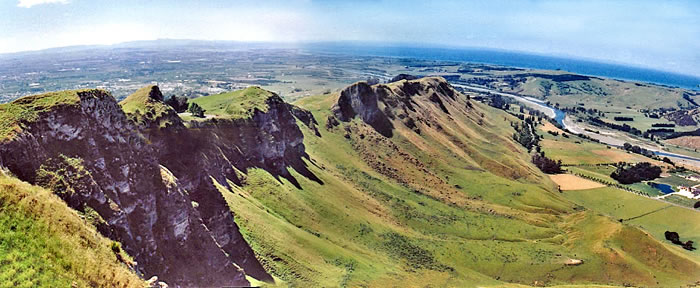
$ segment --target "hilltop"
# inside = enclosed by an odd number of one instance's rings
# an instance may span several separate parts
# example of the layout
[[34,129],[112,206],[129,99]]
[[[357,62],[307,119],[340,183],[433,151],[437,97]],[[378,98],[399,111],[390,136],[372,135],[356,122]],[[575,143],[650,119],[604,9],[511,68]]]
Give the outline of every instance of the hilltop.
[[253,86],[248,88],[240,90],[203,97],[199,97],[192,100],[192,103],[196,103],[206,110],[206,114],[214,115],[218,117],[243,118],[248,118],[253,116],[256,111],[263,112],[268,112],[269,106],[265,101],[276,94],[256,86]]

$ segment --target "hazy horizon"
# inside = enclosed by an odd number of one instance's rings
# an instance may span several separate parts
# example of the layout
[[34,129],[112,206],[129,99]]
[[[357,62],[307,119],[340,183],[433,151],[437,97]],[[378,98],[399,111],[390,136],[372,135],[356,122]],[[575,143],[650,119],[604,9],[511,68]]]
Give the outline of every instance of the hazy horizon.
[[429,2],[381,0],[343,1],[321,0],[268,1],[264,2],[242,1],[231,3],[224,1],[178,1],[177,5],[164,1],[122,1],[118,2],[71,0],[21,0],[0,2],[0,25],[6,28],[0,31],[0,54],[79,45],[106,45],[143,40],[177,39],[237,41],[243,42],[304,43],[353,41],[380,44],[384,43],[438,47],[500,50],[625,65],[700,77],[700,23],[698,19],[700,4],[694,1],[674,1],[659,3],[652,1],[590,1],[584,2],[535,0],[513,3],[506,1],[433,1]]

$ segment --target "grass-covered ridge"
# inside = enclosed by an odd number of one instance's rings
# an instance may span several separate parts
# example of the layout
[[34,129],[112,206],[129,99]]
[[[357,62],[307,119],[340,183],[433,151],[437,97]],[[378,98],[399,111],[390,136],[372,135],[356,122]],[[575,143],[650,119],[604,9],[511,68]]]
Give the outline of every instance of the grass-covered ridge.
[[[395,130],[392,137],[384,138],[357,118],[333,128],[320,129],[320,137],[302,124],[309,169],[323,184],[308,179],[291,169],[292,175],[299,181],[301,189],[260,169],[248,169],[244,184],[216,183],[234,213],[241,231],[269,272],[291,286],[366,287],[404,286],[409,287],[505,287],[575,285],[582,287],[621,286],[627,283],[649,287],[677,286],[695,281],[693,270],[698,268],[697,261],[658,240],[656,231],[649,237],[635,227],[585,209],[558,192],[552,182],[529,163],[529,154],[510,139],[514,117],[475,101],[467,106],[463,95],[457,95],[454,100],[442,98],[449,115],[427,97],[414,97],[412,105],[432,126],[423,123],[418,134],[397,120],[392,121]],[[321,127],[327,127],[332,106],[338,101],[338,95],[320,95],[301,99],[294,104],[311,111]],[[576,267],[565,265],[571,259],[581,259],[585,263]],[[643,257],[651,250],[657,251],[658,259]]]
[[158,87],[154,85],[148,85],[138,90],[120,102],[119,103],[125,113],[130,116],[135,123],[146,122],[160,121],[159,125],[164,126],[171,122],[172,119],[165,119],[164,116],[175,113],[173,109],[163,102],[163,96]]
[[72,287],[140,287],[144,287],[144,282],[117,259],[117,252],[124,260],[129,258],[122,250],[118,249],[119,245],[103,237],[76,212],[49,191],[20,181],[0,173],[0,287]]
[[108,93],[104,91],[93,89],[86,89],[82,90],[69,90],[28,96],[20,98],[8,103],[0,104],[0,141],[4,141],[10,139],[23,129],[26,124],[38,120],[40,113],[52,110],[62,106],[72,106],[79,105],[80,101],[79,93]]
[[251,118],[257,109],[262,112],[267,112],[268,108],[267,99],[276,95],[272,92],[268,91],[256,86],[252,86],[245,89],[197,98],[190,100],[191,102],[199,105],[206,110],[205,115],[213,115],[217,117],[228,117],[236,119],[243,118]]

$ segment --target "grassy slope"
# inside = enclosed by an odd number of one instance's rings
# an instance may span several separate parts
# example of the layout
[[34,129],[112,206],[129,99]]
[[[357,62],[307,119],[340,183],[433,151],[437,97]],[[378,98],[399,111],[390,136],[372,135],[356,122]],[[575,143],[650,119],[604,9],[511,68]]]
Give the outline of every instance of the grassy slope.
[[[668,230],[680,232],[685,239],[697,242],[700,237],[700,227],[696,224],[700,219],[700,214],[691,210],[641,196],[614,188],[607,187],[594,189],[562,192],[564,197],[597,213],[608,216],[614,219],[626,219],[652,212],[651,214],[624,222],[647,232],[663,243],[665,247],[678,254],[691,259],[696,262],[700,262],[700,253],[696,251],[691,252],[666,242],[663,233]],[[639,155],[627,153],[615,148],[609,149],[604,145],[583,140],[576,137],[566,138],[542,133],[545,139],[542,143],[543,149],[547,155],[555,159],[561,159],[564,163],[575,164],[588,164],[607,163],[620,161],[635,162],[645,161],[660,165],[664,164]],[[616,182],[608,176],[615,168],[608,166],[581,166],[566,168],[572,171],[611,182]],[[654,180],[662,183],[677,184],[691,182],[677,176],[670,176]],[[650,192],[652,196],[661,194],[643,183],[636,183],[628,186],[636,190]],[[700,279],[700,273],[693,271],[694,275]]]
[[10,139],[18,132],[22,129],[23,123],[34,121],[38,119],[40,113],[59,106],[66,105],[77,105],[80,101],[77,92],[86,90],[71,90],[67,91],[54,92],[29,96],[23,97],[9,103],[0,104],[0,141]]
[[250,87],[245,89],[213,95],[201,97],[190,100],[191,103],[196,103],[206,110],[206,114],[220,117],[247,118],[251,117],[256,108],[265,113],[268,108],[265,100],[274,94],[271,92],[264,90],[259,87]]
[[[564,196],[580,205],[587,207],[597,212],[608,215],[614,219],[628,219],[652,212],[652,213],[626,222],[650,233],[657,239],[664,239],[664,231],[678,231],[683,240],[691,240],[696,243],[700,243],[700,219],[700,214],[689,209],[675,206],[613,188],[606,187],[594,189],[574,191],[564,191]],[[674,245],[665,245],[675,252],[683,255],[696,261],[700,261],[700,254],[698,250],[688,251]]]
[[[231,190],[221,185],[220,190],[237,215],[238,224],[267,269],[285,284],[293,286],[427,286],[518,286],[509,283],[561,285],[572,282],[590,284],[621,284],[625,281],[655,286],[652,276],[639,272],[649,268],[650,262],[624,258],[620,263],[632,268],[602,265],[609,253],[591,248],[605,241],[629,241],[623,234],[611,234],[604,237],[579,239],[585,232],[601,225],[623,226],[589,212],[576,212],[573,205],[553,191],[553,184],[526,162],[529,156],[518,146],[493,145],[495,135],[512,135],[508,115],[476,104],[477,110],[485,112],[486,129],[476,128],[469,124],[453,135],[469,145],[458,150],[439,136],[426,130],[419,139],[399,126],[393,140],[401,153],[409,153],[425,165],[436,177],[424,179],[431,182],[440,177],[454,192],[432,190],[434,182],[401,184],[369,167],[355,148],[373,147],[373,154],[397,169],[406,166],[401,172],[412,173],[410,163],[401,161],[396,153],[381,142],[370,142],[372,132],[356,121],[348,125],[369,137],[344,139],[342,131],[322,131],[322,137],[316,137],[301,124],[311,161],[306,162],[310,170],[323,181],[323,185],[309,180],[291,170],[303,189],[298,189],[283,179],[277,180],[263,170],[247,170],[248,177],[243,188],[231,184]],[[300,100],[297,104],[311,111],[323,127],[335,98],[331,96],[314,96]],[[517,178],[502,177],[494,174],[509,174],[498,163],[508,163],[533,175]],[[660,269],[665,284],[687,283],[687,277]],[[569,257],[580,257],[592,264],[566,268],[562,263]],[[651,248],[664,250],[659,242],[649,238]],[[620,273],[608,279],[599,279],[610,270]],[[639,256],[640,249],[625,252]],[[683,262],[683,268],[694,267],[692,263]],[[478,119],[458,119],[464,123]]]
[[[583,107],[589,109],[595,109],[604,112],[603,120],[610,123],[627,124],[642,131],[653,128],[651,124],[660,123],[669,124],[673,122],[662,117],[658,119],[646,117],[640,110],[664,108],[692,107],[691,103],[683,98],[684,89],[677,88],[671,88],[641,83],[628,82],[609,79],[593,79],[586,81],[578,81],[556,82],[551,80],[532,77],[528,80],[511,91],[549,101],[553,104],[558,104],[562,107]],[[698,128],[694,126],[679,126],[672,128],[678,131],[694,130]],[[615,116],[633,117],[634,121],[614,121]],[[553,86],[547,97],[544,93],[543,84]],[[537,71],[546,74],[559,74],[565,72],[545,71]],[[576,113],[585,119],[587,116]]]
[[[569,107],[585,102],[587,108],[597,108],[605,110],[611,107],[622,109],[629,106],[633,109],[651,109],[663,107],[676,107],[679,103],[687,107],[689,102],[682,98],[683,89],[678,89],[644,84],[638,85],[632,82],[626,82],[609,79],[592,79],[588,81],[578,81],[556,82],[551,80],[539,78],[534,78],[516,88],[523,94],[543,98],[542,82],[546,82],[552,85],[550,96],[546,99]],[[544,71],[537,71],[542,73],[557,74],[562,72]],[[609,111],[617,111],[613,109]]]
[[[135,122],[140,122],[144,120],[152,121],[158,119],[170,112],[174,113],[174,111],[171,107],[164,103],[150,98],[149,94],[156,85],[150,85],[139,89],[120,102],[119,104],[124,112],[134,118]],[[168,120],[161,121],[160,125],[164,126],[168,124]]]
[[[57,197],[49,191],[0,174],[0,287],[69,287],[74,284],[80,287],[144,287],[144,282],[119,262],[110,247],[112,242],[102,236],[89,224]],[[129,258],[121,251],[122,257]]]

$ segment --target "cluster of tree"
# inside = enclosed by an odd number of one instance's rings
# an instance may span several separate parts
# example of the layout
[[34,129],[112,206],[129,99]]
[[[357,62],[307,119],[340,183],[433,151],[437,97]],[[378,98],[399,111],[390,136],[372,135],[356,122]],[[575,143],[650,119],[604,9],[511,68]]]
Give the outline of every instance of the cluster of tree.
[[507,84],[511,89],[518,87],[520,83],[523,83],[527,81],[527,78],[516,75],[506,75],[501,78],[502,82]]
[[204,113],[207,111],[200,107],[197,103],[192,103],[189,105],[188,112],[190,112],[193,116],[197,117],[202,118],[206,117],[204,115]]
[[609,123],[604,121],[597,117],[590,117],[589,119],[592,124],[605,127],[629,133],[636,135],[642,135],[642,131],[636,128],[632,127],[627,124],[623,124],[621,125],[613,123]]
[[700,201],[698,201],[694,204],[693,208],[695,209],[700,208]]
[[475,77],[473,78],[468,78],[463,81],[467,82],[469,84],[473,84],[483,86],[488,86],[492,83],[497,81],[498,80],[493,78],[487,77]]
[[652,127],[659,128],[661,127],[672,128],[676,126],[674,123],[656,123],[652,124]]
[[549,174],[555,174],[562,173],[561,165],[562,166],[561,160],[556,161],[545,156],[544,152],[537,154],[536,152],[532,157],[532,163],[543,172]]
[[491,99],[490,104],[491,106],[499,109],[508,110],[510,106],[509,104],[501,95],[497,94],[491,94]]
[[630,188],[629,186],[623,185],[606,180],[601,179],[599,178],[593,177],[587,174],[585,174],[573,172],[573,174],[579,177],[597,182],[605,185],[610,187],[614,187],[625,191],[635,193],[639,195],[647,196],[648,198],[649,194],[646,192],[644,192]]
[[188,108],[188,98],[184,97],[180,97],[173,95],[171,96],[165,100],[165,104],[166,104],[172,107],[177,113],[181,113],[185,112]]
[[667,157],[663,157],[662,160],[662,162],[669,164],[673,166],[675,166],[675,164],[672,160]]
[[682,246],[683,248],[687,250],[692,251],[696,249],[693,245],[694,242],[689,240],[690,241],[685,242],[685,243],[681,241],[680,240],[679,234],[677,232],[667,231],[665,233],[665,238],[670,241],[674,244]]
[[661,168],[650,163],[646,162],[642,162],[635,165],[631,165],[623,162],[617,164],[617,168],[610,176],[617,181],[622,184],[630,184],[639,182],[647,180],[651,180],[655,179],[659,177],[661,173]]
[[529,153],[533,148],[539,144],[539,137],[534,131],[535,116],[531,116],[526,118],[520,125],[518,123],[514,123],[513,126],[516,131],[513,135],[513,139],[519,143],[524,147],[528,149]]
[[615,116],[614,119],[616,121],[633,121],[635,120],[631,117],[617,116]]
[[653,152],[647,149],[640,147],[636,145],[633,145],[629,143],[624,143],[623,148],[625,150],[633,153],[638,154],[652,158],[655,156]]
[[[587,109],[585,107],[577,106],[575,107],[564,107],[559,110],[561,110],[565,112],[572,113],[584,113],[590,115],[596,115],[602,117],[604,117],[605,114],[597,109],[593,108]],[[579,103],[579,105],[583,105],[583,103]]]
[[690,131],[676,132],[675,132],[665,137],[667,139],[671,139],[680,137],[685,136],[700,136],[700,128],[698,129]]
[[689,92],[684,92],[682,97],[686,100],[691,104],[694,106],[700,106],[700,105],[697,104],[694,99],[691,98],[691,94],[687,93]]
[[674,133],[675,131],[675,129],[669,128],[657,128],[655,129],[648,129],[646,132],[650,134],[668,133]]

